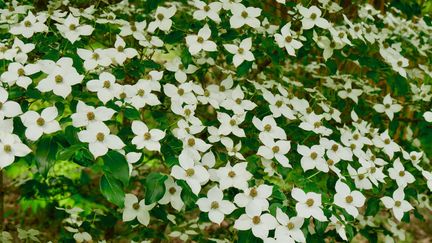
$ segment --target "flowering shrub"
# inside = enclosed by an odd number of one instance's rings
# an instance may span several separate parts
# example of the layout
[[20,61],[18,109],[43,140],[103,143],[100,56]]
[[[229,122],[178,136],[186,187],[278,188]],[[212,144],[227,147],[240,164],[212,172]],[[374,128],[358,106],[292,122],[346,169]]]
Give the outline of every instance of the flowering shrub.
[[[422,220],[431,214],[432,166],[431,92],[432,28],[431,19],[396,1],[378,9],[365,3],[342,6],[333,1],[323,0],[305,2],[220,0],[208,1],[166,1],[146,0],[107,4],[103,0],[91,5],[85,1],[50,1],[47,6],[26,5],[15,1],[1,5],[0,81],[0,165],[11,188],[18,188],[19,197],[7,219],[3,242],[11,241],[17,230],[19,239],[38,241],[38,238],[65,242],[143,240],[214,242],[320,242],[324,240],[348,241],[361,236],[372,242],[405,240],[404,226],[415,218]],[[45,215],[37,221],[37,231],[26,224],[30,209]]]

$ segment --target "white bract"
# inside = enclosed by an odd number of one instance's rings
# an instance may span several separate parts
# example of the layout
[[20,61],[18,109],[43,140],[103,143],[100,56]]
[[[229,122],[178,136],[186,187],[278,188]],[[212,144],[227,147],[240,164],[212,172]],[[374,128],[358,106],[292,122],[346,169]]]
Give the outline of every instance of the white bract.
[[53,107],[48,107],[42,110],[41,115],[35,111],[28,111],[21,115],[21,120],[26,128],[25,135],[29,140],[34,141],[38,140],[43,134],[50,134],[55,132],[61,130],[59,122],[55,120],[58,115],[58,111],[56,107],[52,106]]

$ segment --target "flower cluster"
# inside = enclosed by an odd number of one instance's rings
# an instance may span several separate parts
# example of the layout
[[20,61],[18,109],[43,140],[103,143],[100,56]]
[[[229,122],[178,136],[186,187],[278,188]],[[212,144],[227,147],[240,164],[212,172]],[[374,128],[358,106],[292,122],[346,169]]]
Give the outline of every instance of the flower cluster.
[[[97,216],[101,218],[107,216],[123,221],[129,235],[135,239],[163,238],[200,241],[208,238],[220,242],[261,239],[265,242],[305,242],[324,238],[336,238],[348,241],[360,233],[373,242],[372,234],[386,240],[406,237],[395,226],[409,221],[411,214],[421,218],[421,211],[431,206],[420,197],[430,198],[432,188],[431,145],[431,66],[432,24],[423,17],[407,18],[396,8],[379,11],[369,4],[362,4],[354,15],[329,0],[314,1],[315,5],[305,6],[276,1],[269,1],[282,13],[277,17],[260,1],[223,0],[205,1],[167,1],[160,5],[145,3],[132,4],[125,0],[117,4],[82,8],[67,7],[64,1],[52,1],[46,10],[38,11],[14,1],[1,11],[0,23],[3,39],[0,43],[1,74],[0,101],[0,167],[8,169],[16,163],[52,171],[59,162],[78,164],[79,173],[98,172],[100,192],[111,204],[101,203]],[[80,209],[79,199],[58,202],[68,215],[64,222],[65,228],[77,242],[104,240],[90,211]]]

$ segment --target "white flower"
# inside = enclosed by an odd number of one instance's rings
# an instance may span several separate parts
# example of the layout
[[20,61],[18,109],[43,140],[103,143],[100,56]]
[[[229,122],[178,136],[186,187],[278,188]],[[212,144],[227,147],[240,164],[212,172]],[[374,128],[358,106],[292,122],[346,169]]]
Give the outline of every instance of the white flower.
[[78,137],[81,142],[89,143],[89,149],[95,158],[105,155],[108,151],[108,149],[118,150],[124,147],[125,145],[121,139],[118,136],[110,134],[109,128],[102,122],[92,123],[88,125],[86,130],[83,130],[78,133]]
[[27,16],[18,24],[11,27],[9,31],[11,34],[16,35],[22,35],[26,38],[28,38],[32,37],[35,33],[44,32],[48,30],[48,27],[43,23],[47,20],[45,14],[41,14],[35,17],[31,11],[29,11]]
[[221,167],[218,169],[216,173],[219,180],[219,185],[221,190],[224,190],[228,188],[233,187],[240,189],[245,190],[249,187],[247,182],[252,178],[252,174],[246,169],[247,163],[248,162],[244,162],[238,163],[233,166],[228,162],[225,167]]
[[154,81],[142,79],[140,79],[135,85],[131,86],[127,86],[125,87],[125,91],[128,95],[128,97],[131,97],[129,101],[133,107],[137,108],[138,109],[145,107],[147,105],[153,106],[161,104],[161,103],[156,95],[157,94],[155,94],[151,92],[155,90],[160,91],[160,85],[158,81]]
[[246,189],[242,193],[238,193],[234,198],[234,202],[240,207],[260,207],[264,211],[268,209],[269,205],[268,198],[272,195],[272,191],[273,187],[268,185],[263,184],[257,187],[253,187]]
[[172,207],[178,211],[179,211],[183,208],[184,204],[184,203],[181,197],[182,188],[175,183],[173,179],[169,176],[165,181],[164,183],[165,187],[165,193],[163,197],[158,201],[158,203],[164,205],[170,203]]
[[84,60],[84,68],[89,71],[90,70],[94,70],[97,66],[107,67],[112,63],[111,59],[105,50],[98,48],[94,50],[95,51],[79,48],[78,47],[77,52],[77,53],[80,58]]
[[306,8],[300,5],[299,4],[298,9],[300,13],[303,17],[301,21],[302,21],[302,25],[303,29],[310,29],[314,27],[315,26],[317,26],[324,29],[328,29],[330,26],[329,22],[325,19],[321,17],[322,12],[319,8],[315,6],[311,6],[310,8]]
[[230,21],[231,28],[235,28],[236,29],[241,27],[245,25],[247,25],[255,29],[256,29],[260,26],[260,22],[258,18],[256,17],[260,16],[262,9],[253,7],[246,7],[242,4],[240,3],[236,3],[231,5],[231,11],[233,15],[231,16]]
[[102,72],[99,76],[99,79],[93,80],[88,81],[86,85],[89,90],[93,92],[97,92],[97,95],[100,101],[105,104],[106,103],[114,98],[116,94],[120,91],[120,84],[118,84],[117,85],[115,76],[110,73],[106,72]]
[[338,180],[335,187],[336,193],[334,196],[334,203],[345,210],[351,215],[355,218],[357,217],[359,213],[357,208],[362,207],[364,204],[366,199],[361,192],[357,191],[351,191],[347,184],[344,183],[340,180]]
[[15,37],[14,42],[11,49],[7,50],[5,54],[6,59],[12,60],[13,59],[17,62],[21,63],[23,64],[27,62],[28,57],[27,53],[30,53],[34,48],[35,50],[35,44],[31,43],[25,43],[18,38]]
[[5,118],[12,118],[17,116],[21,114],[22,112],[21,107],[17,102],[13,101],[8,101],[8,97],[9,95],[7,91],[2,87],[0,87],[0,120],[2,120]]
[[146,38],[145,33],[145,29],[147,25],[147,24],[145,20],[140,22],[133,22],[131,23],[127,22],[120,28],[120,32],[119,35],[122,36],[128,36],[132,35],[136,40],[143,40]]
[[178,82],[182,83],[186,81],[187,79],[187,74],[191,74],[195,72],[198,68],[194,65],[190,64],[186,67],[182,64],[180,57],[176,57],[166,63],[165,66],[168,71],[176,73],[174,74],[175,78]]
[[231,110],[236,114],[241,114],[246,112],[244,111],[249,111],[254,109],[257,105],[251,101],[249,100],[245,100],[244,97],[245,96],[240,86],[237,86],[227,97],[220,105],[226,109]]
[[231,133],[238,137],[244,137],[246,136],[244,130],[238,126],[244,121],[246,115],[234,115],[230,117],[228,114],[222,112],[218,112],[217,114],[217,118],[221,124],[219,128],[219,133],[226,136],[227,135],[231,134]]
[[112,109],[103,106],[97,107],[89,106],[84,103],[85,102],[79,101],[78,102],[76,109],[76,113],[72,114],[71,116],[72,120],[72,124],[74,127],[78,127],[87,126],[92,123],[96,123],[110,120],[116,111]]
[[209,180],[209,174],[207,170],[201,165],[195,164],[193,160],[189,158],[185,157],[179,157],[179,162],[180,166],[176,165],[172,166],[171,174],[174,178],[186,181],[189,186],[194,194],[198,195],[201,190],[201,185]]
[[303,156],[300,162],[302,167],[304,171],[310,170],[316,168],[321,171],[326,172],[330,171],[329,170],[328,164],[324,158],[325,149],[323,146],[319,145],[313,145],[310,149],[306,146],[302,145],[298,145],[297,148],[297,152],[301,154]]
[[2,73],[0,80],[7,83],[11,86],[16,83],[19,86],[25,89],[32,83],[32,79],[28,76],[32,75],[40,71],[40,69],[38,65],[34,64],[28,64],[24,66],[22,64],[18,63],[10,63],[8,66],[8,71]]
[[78,232],[78,229],[77,231],[73,236],[73,237],[76,241],[77,242],[79,243],[84,242],[92,242],[92,238],[90,234],[87,232]]
[[252,122],[256,128],[260,131],[259,138],[261,140],[265,139],[265,137],[269,137],[275,139],[279,139],[286,140],[287,136],[284,130],[278,126],[273,116],[269,115],[267,116],[266,116],[261,120],[255,116],[253,117]]
[[62,97],[65,98],[72,92],[72,86],[82,82],[84,75],[80,75],[73,66],[67,66],[59,67],[57,66],[52,70],[47,77],[41,80],[36,87],[38,89],[42,92],[46,92],[53,91],[53,93]]
[[352,87],[352,83],[351,81],[347,81],[344,85],[344,90],[340,90],[338,93],[339,96],[343,99],[349,98],[353,100],[356,103],[358,103],[358,98],[363,92],[362,90],[358,89],[353,89]]
[[241,160],[245,160],[244,156],[240,153],[241,147],[242,145],[240,140],[235,146],[232,139],[228,137],[223,137],[222,139],[221,137],[221,142],[225,147],[227,151],[229,156],[234,156]]
[[298,201],[296,205],[296,210],[298,214],[298,216],[305,218],[313,217],[318,220],[321,221],[327,221],[327,219],[323,212],[321,203],[321,195],[313,192],[310,192],[306,193],[302,190],[298,188],[293,188],[291,194],[291,195],[294,199]]
[[149,32],[153,32],[157,29],[159,28],[161,30],[166,32],[170,30],[172,25],[172,21],[171,19],[175,14],[177,9],[176,9],[175,5],[173,5],[169,8],[161,7],[157,7],[155,15],[156,19],[152,22],[149,23],[148,30]]
[[1,131],[0,134],[0,169],[2,169],[8,166],[14,162],[16,156],[17,157],[23,157],[30,153],[31,151],[29,147],[22,143],[22,142],[17,135],[8,133]]
[[254,236],[261,238],[267,238],[269,231],[275,229],[277,225],[277,221],[271,214],[267,213],[263,213],[261,208],[257,206],[252,206],[247,208],[246,209],[246,213],[242,215],[236,220],[234,224],[234,228],[240,230],[247,230],[251,229]]
[[115,63],[119,65],[123,65],[126,60],[134,57],[138,55],[138,53],[136,49],[132,48],[126,48],[126,44],[124,40],[118,35],[117,34],[116,39],[116,40],[114,44],[114,48],[110,48],[106,50],[106,54],[111,57],[111,59],[116,62]]
[[193,16],[194,19],[201,20],[208,18],[216,22],[218,24],[221,20],[219,16],[219,12],[222,8],[222,4],[219,2],[212,2],[208,4],[204,2],[199,0],[195,0],[194,2],[194,6],[198,8],[198,10],[194,11]]
[[54,120],[58,115],[57,107],[53,106],[54,107],[48,107],[43,110],[40,115],[34,111],[28,111],[21,116],[21,120],[26,128],[25,135],[29,140],[34,141],[38,140],[43,134],[50,134],[55,132],[61,130],[61,128],[58,121]]
[[234,204],[227,200],[223,200],[223,192],[217,186],[213,186],[207,193],[207,198],[203,197],[198,199],[196,203],[199,207],[202,212],[208,212],[208,216],[211,221],[217,224],[223,223],[224,216],[232,213],[236,208]]
[[94,29],[92,26],[88,25],[80,25],[79,20],[79,18],[75,18],[72,14],[69,14],[62,24],[56,24],[57,27],[60,33],[73,44],[75,41],[80,40],[80,36],[90,36]]
[[301,229],[302,226],[304,222],[304,218],[298,216],[290,218],[284,213],[282,211],[279,207],[276,210],[276,217],[277,221],[281,224],[276,227],[275,234],[275,238],[280,239],[286,239],[291,238],[296,241],[299,242],[306,242],[306,240],[304,234]]
[[399,152],[400,150],[400,146],[392,140],[388,133],[388,130],[386,130],[386,131],[379,135],[376,135],[372,140],[374,145],[379,148],[382,148],[384,151],[389,157],[391,160],[393,157],[395,152]]
[[288,54],[292,56],[295,56],[295,50],[300,48],[304,45],[302,43],[294,39],[292,35],[293,35],[291,29],[290,31],[291,23],[287,23],[287,24],[283,26],[281,30],[281,34],[275,34],[274,37],[277,43],[280,48],[285,48]]
[[393,192],[393,196],[392,198],[387,196],[382,197],[381,200],[386,208],[391,209],[392,209],[394,217],[398,220],[401,221],[402,218],[405,212],[407,212],[413,209],[412,205],[407,201],[403,198],[405,198],[404,190],[403,188],[399,188]]
[[149,130],[147,126],[144,122],[140,121],[133,121],[132,124],[132,130],[135,135],[136,135],[132,140],[132,144],[136,145],[138,149],[146,148],[147,150],[152,151],[160,151],[160,143],[159,141],[165,136],[165,132],[158,129],[153,129]]
[[206,24],[205,26],[200,29],[197,35],[188,35],[186,38],[186,43],[189,49],[189,51],[192,55],[196,55],[197,54],[202,50],[210,52],[216,51],[217,49],[216,43],[212,41],[208,40],[209,39],[211,35],[211,31],[208,25]]
[[257,156],[258,154],[266,159],[271,159],[275,158],[283,167],[287,167],[291,168],[292,167],[289,163],[289,162],[288,158],[284,155],[288,153],[291,147],[290,141],[282,140],[274,141],[273,138],[269,137],[265,137],[261,138],[263,145],[264,146],[260,146],[257,152]]
[[355,169],[350,165],[349,164],[347,168],[351,178],[354,179],[355,184],[356,188],[361,189],[367,190],[372,189],[372,184],[368,177],[369,173],[368,174],[368,169],[365,167],[361,167],[357,170]]
[[205,152],[213,145],[207,144],[204,140],[191,136],[187,136],[182,140],[183,144],[183,149],[181,153],[180,154],[180,160],[183,155],[185,157],[183,158],[191,159],[197,162],[200,158],[200,152],[204,153]]
[[136,218],[141,224],[146,226],[149,224],[150,220],[150,216],[149,212],[156,204],[157,203],[153,203],[149,205],[146,205],[144,199],[140,201],[138,199],[134,194],[126,194],[125,197],[124,205],[125,205],[123,212],[123,216],[122,218],[124,222],[131,221],[135,219]]
[[242,64],[245,60],[247,61],[251,61],[255,60],[253,53],[250,50],[252,46],[252,39],[250,36],[249,38],[243,39],[240,44],[239,46],[231,44],[224,44],[225,49],[229,52],[229,53],[234,54],[233,61],[234,66],[237,67]]
[[196,104],[197,102],[196,96],[194,95],[193,90],[193,83],[191,82],[186,82],[188,83],[183,83],[178,86],[169,83],[164,85],[163,88],[164,88],[164,92],[167,96],[171,98],[171,103],[173,104],[174,103],[178,105],[182,105],[183,103],[190,104]]
[[393,101],[389,93],[384,97],[383,104],[375,104],[373,107],[376,111],[380,113],[384,113],[388,116],[390,120],[392,120],[394,116],[394,113],[396,113],[402,110],[402,106],[396,103],[393,103]]
[[399,158],[397,158],[393,163],[393,167],[388,169],[389,175],[390,178],[396,181],[397,185],[401,188],[405,188],[408,184],[414,183],[415,179],[414,177],[410,172],[406,171]]
[[423,114],[424,119],[428,122],[432,122],[432,111],[428,111]]

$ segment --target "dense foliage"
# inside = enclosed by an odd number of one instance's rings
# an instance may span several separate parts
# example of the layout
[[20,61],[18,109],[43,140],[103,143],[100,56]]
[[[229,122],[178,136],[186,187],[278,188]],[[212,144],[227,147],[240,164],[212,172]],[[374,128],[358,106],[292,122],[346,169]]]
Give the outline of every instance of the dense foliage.
[[432,165],[432,109],[432,23],[427,11],[432,5],[427,1],[395,1],[375,7],[361,1],[350,4],[327,0],[292,2],[283,0],[157,1],[124,1],[116,3],[63,0],[32,5],[25,2],[0,3],[0,166],[5,177],[2,187],[5,199],[3,243],[14,240],[68,242],[170,241],[219,242],[319,242],[323,240],[350,241],[354,238],[389,242],[406,240],[404,224],[431,216]]

